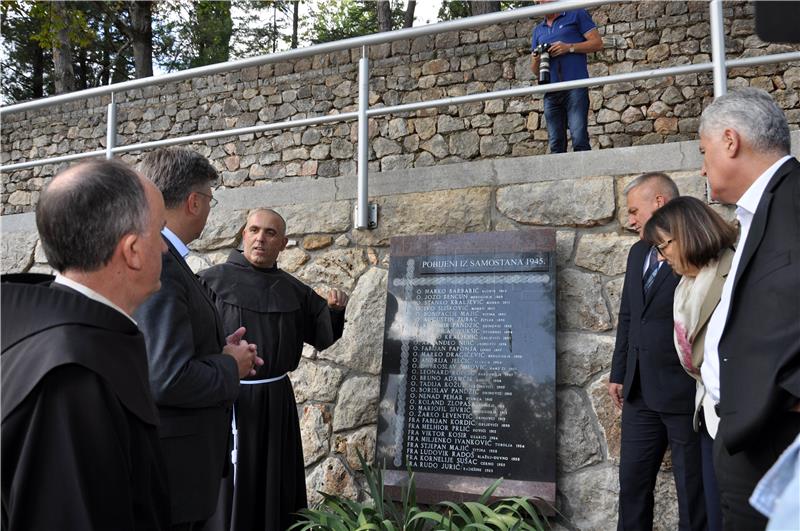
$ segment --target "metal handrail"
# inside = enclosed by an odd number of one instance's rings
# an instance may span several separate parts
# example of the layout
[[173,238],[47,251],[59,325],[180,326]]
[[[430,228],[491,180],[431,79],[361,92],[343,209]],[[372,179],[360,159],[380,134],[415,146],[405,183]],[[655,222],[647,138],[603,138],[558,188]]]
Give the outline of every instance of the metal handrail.
[[[124,82],[7,106],[0,108],[0,117],[10,113],[37,109],[72,101],[111,94],[112,100],[108,106],[107,149],[35,160],[0,166],[0,173],[105,155],[109,158],[120,153],[269,131],[354,120],[358,120],[358,195],[355,228],[374,228],[368,222],[368,132],[367,121],[369,117],[400,113],[478,101],[523,96],[548,92],[708,71],[713,71],[715,96],[725,93],[728,68],[741,67],[800,60],[800,51],[729,60],[725,59],[721,0],[713,0],[709,3],[712,39],[712,62],[675,66],[550,84],[500,90],[398,105],[369,108],[368,99],[369,67],[367,46],[463,29],[551,13],[606,4],[607,0],[563,0],[563,1],[434,24],[359,37],[273,54],[190,69],[179,72]],[[362,47],[362,56],[359,62],[359,94],[357,111],[319,116],[240,128],[229,129],[116,147],[116,118],[114,94],[129,90],[261,65],[295,60],[305,57],[353,48]]]
[[[517,97],[554,91],[642,80],[662,77],[712,71],[715,63],[707,62],[626,73],[564,82],[479,93],[391,106],[368,108],[365,115],[372,117],[493,99]],[[359,119],[359,111],[350,112],[237,128],[114,147],[110,150],[114,155],[132,151],[171,146],[227,137],[277,130],[355,120]],[[35,160],[0,166],[0,172],[16,171],[46,164],[53,164],[106,155],[108,150],[96,150],[94,151]],[[792,61],[800,61],[800,52],[787,52],[783,53],[728,60],[726,64],[728,68],[745,67]]]
[[[268,64],[292,61],[307,57],[344,50],[355,49],[406,39],[487,25],[547,14],[552,12],[599,6],[608,3],[608,0],[562,0],[556,5],[546,4],[486,14],[433,24],[374,34],[314,45],[307,47],[189,69],[176,72],[127,81],[0,107],[0,118],[9,113],[43,108],[48,106],[151,86]],[[634,0],[614,0],[618,3],[626,3]]]

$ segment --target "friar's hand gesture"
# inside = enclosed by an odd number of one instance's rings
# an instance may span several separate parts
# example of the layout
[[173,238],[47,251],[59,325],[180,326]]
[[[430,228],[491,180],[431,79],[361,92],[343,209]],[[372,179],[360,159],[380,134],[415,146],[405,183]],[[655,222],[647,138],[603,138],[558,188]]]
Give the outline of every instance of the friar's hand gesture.
[[348,295],[342,290],[335,288],[331,288],[327,295],[327,303],[330,308],[336,310],[344,310],[347,304],[348,300]]
[[245,327],[241,327],[230,335],[226,337],[226,344],[223,349],[223,353],[231,356],[236,360],[240,378],[256,375],[256,367],[264,364],[263,359],[257,355],[257,347],[256,345],[243,340],[246,331]]

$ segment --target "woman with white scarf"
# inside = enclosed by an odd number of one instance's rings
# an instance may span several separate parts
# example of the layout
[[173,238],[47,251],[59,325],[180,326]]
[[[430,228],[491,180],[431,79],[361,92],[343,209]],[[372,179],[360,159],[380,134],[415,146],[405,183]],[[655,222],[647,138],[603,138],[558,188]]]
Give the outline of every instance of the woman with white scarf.
[[719,495],[713,465],[713,440],[720,420],[714,410],[714,403],[705,391],[700,373],[707,324],[720,299],[723,285],[729,271],[734,253],[733,245],[737,237],[737,229],[723,219],[703,201],[685,195],[672,200],[655,212],[645,226],[643,234],[645,240],[654,245],[661,256],[681,278],[674,295],[674,339],[681,365],[698,382],[695,403],[694,427],[701,435],[704,487],[707,509],[709,530],[722,529]]

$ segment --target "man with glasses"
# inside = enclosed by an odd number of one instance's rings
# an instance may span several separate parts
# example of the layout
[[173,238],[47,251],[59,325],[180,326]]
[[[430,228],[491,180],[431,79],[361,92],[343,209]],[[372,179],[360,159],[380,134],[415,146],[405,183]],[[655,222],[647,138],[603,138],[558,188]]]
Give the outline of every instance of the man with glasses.
[[192,151],[181,149],[164,149],[146,154],[140,166],[141,173],[157,185],[163,196],[166,208],[166,225],[161,233],[169,250],[163,257],[160,290],[136,311],[135,317],[145,337],[149,362],[149,380],[160,415],[159,435],[166,462],[171,496],[171,521],[173,529],[190,530],[202,528],[215,510],[221,480],[229,470],[227,457],[230,432],[231,407],[239,392],[239,379],[255,373],[255,366],[264,363],[256,354],[256,346],[242,340],[245,330],[241,327],[225,339],[221,321],[210,296],[184,260],[189,252],[187,245],[200,236],[214,202],[211,186],[217,179],[217,173],[207,159]]
[[[679,279],[659,256],[658,249],[640,240],[630,249],[620,305],[616,342],[608,387],[608,391],[615,405],[622,410],[622,425],[619,478],[620,492],[618,530],[651,529],[653,524],[654,490],[656,480],[667,446],[671,449],[679,512],[679,529],[684,530],[706,529],[706,515],[703,491],[700,438],[693,428],[695,382],[682,368],[673,342],[673,295]],[[675,184],[665,173],[653,172],[638,176],[625,188],[629,226],[641,236],[645,224],[656,210],[680,194]]]

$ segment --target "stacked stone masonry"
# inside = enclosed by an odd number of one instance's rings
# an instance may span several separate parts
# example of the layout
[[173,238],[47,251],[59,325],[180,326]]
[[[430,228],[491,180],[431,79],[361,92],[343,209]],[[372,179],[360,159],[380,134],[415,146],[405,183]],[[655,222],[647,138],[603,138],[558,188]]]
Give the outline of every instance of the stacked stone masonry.
[[[356,453],[373,460],[390,236],[394,235],[499,231],[545,226],[557,229],[558,510],[578,529],[610,529],[616,520],[618,488],[619,416],[606,394],[626,252],[637,237],[624,229],[626,204],[621,191],[632,175],[656,169],[671,172],[683,193],[706,198],[696,141],[698,116],[712,94],[710,74],[610,86],[591,91],[590,131],[595,148],[623,148],[576,154],[544,156],[546,139],[539,97],[494,101],[371,120],[371,199],[379,208],[379,228],[364,232],[353,228],[356,135],[354,123],[314,127],[209,142],[192,146],[212,159],[222,176],[219,200],[200,239],[193,243],[189,263],[197,271],[222,261],[238,244],[248,208],[273,206],[287,218],[291,246],[280,256],[280,266],[321,291],[337,286],[351,293],[345,336],[323,353],[306,348],[299,369],[291,375],[300,412],[309,499],[317,502],[320,490],[364,499],[365,488]],[[119,94],[120,144],[356,109],[356,50]],[[528,42],[533,20],[372,47],[371,105],[386,105],[530,84]],[[706,2],[643,2],[608,6],[591,10],[607,46],[591,60],[593,76],[708,60],[708,15]],[[2,164],[102,147],[105,141],[104,99],[9,116],[2,127]],[[2,175],[2,203],[4,215],[0,272],[50,272],[30,214],[40,191],[58,168],[50,166]],[[787,64],[729,71],[730,85],[764,87],[779,100],[794,130],[800,122],[800,64]],[[786,51],[788,47],[764,44],[753,36],[752,7],[742,2],[725,2],[725,24],[730,57]],[[656,483],[656,530],[677,529],[677,506],[668,458]],[[800,135],[793,131],[795,155]],[[727,217],[731,210],[715,205]],[[124,158],[135,163],[138,153]]]
[[[357,49],[134,90],[116,95],[119,145],[357,110]],[[527,20],[421,37],[371,47],[370,106],[385,106],[531,85],[529,42],[534,20]],[[478,159],[527,156],[546,153],[547,139],[540,95],[474,103],[370,119],[370,172],[435,166]],[[605,49],[589,57],[591,76],[598,76],[710,61],[710,43],[707,1],[646,1],[602,6],[590,11],[605,41]],[[270,182],[356,175],[357,131],[355,121],[209,141],[193,146],[211,159],[222,174],[222,187],[258,186]],[[589,134],[594,149],[696,139],[700,112],[713,94],[710,72],[604,86],[590,90]],[[2,164],[104,148],[106,97],[6,116],[0,135]],[[730,69],[729,86],[756,86],[770,91],[785,110],[792,128],[800,125],[800,63]],[[724,20],[728,58],[735,58],[798,50],[797,46],[766,44],[755,36],[752,2],[735,1],[724,3]],[[1,202],[5,214],[32,211],[42,187],[58,168],[48,166],[2,174]],[[134,163],[141,154],[132,152],[123,158]]]
[[[577,529],[610,529],[616,521],[620,427],[619,414],[606,394],[627,252],[637,236],[624,229],[626,214],[625,186],[636,174],[660,169],[672,175],[683,194],[706,199],[706,182],[698,170],[702,162],[696,140],[562,155],[518,157],[374,174],[371,189],[380,213],[376,230],[353,229],[354,187],[348,187],[344,178],[297,183],[282,189],[277,186],[218,191],[219,205],[212,211],[202,236],[191,244],[190,265],[196,272],[225,260],[230,250],[238,246],[248,210],[257,206],[275,207],[286,218],[290,245],[279,257],[279,266],[322,292],[333,286],[351,292],[344,335],[333,347],[319,353],[307,346],[298,369],[291,374],[300,413],[309,499],[319,501],[319,490],[364,499],[365,486],[356,455],[360,451],[370,462],[374,457],[390,237],[395,235],[460,233],[525,230],[530,227],[553,227],[557,238],[557,456],[558,508]],[[33,212],[3,216],[0,272],[51,272],[36,232]],[[656,530],[677,529],[677,505],[668,457],[657,480]],[[792,153],[800,155],[800,131],[794,131]],[[733,219],[731,207],[712,205],[728,219]]]
[[[429,169],[409,170],[398,185],[405,190],[375,196],[372,200],[379,205],[379,228],[373,231],[354,230],[352,220],[354,199],[334,197],[332,201],[282,204],[264,187],[220,193],[220,204],[215,208],[201,237],[191,245],[190,266],[198,271],[225,260],[230,250],[238,246],[249,205],[273,206],[287,218],[290,246],[280,255],[279,266],[323,292],[330,287],[341,287],[351,293],[344,336],[332,347],[319,353],[307,346],[298,369],[291,374],[300,413],[309,499],[320,501],[319,490],[364,499],[366,485],[356,456],[359,451],[371,461],[374,456],[390,236],[423,233],[435,234],[516,230],[545,225],[557,230],[557,385],[558,507],[570,522],[579,529],[609,529],[615,521],[617,508],[619,444],[619,415],[606,394],[626,254],[637,236],[623,229],[627,204],[621,191],[634,175],[658,166],[671,172],[683,193],[706,199],[706,180],[700,175],[696,141],[683,143],[672,153],[663,153],[669,146],[647,146],[580,154],[565,163],[561,155],[494,160],[470,186],[461,185],[456,177],[468,173],[475,163],[448,165],[449,177],[433,188],[422,183]],[[4,227],[2,242],[2,272],[50,272],[29,213],[4,217],[12,223]],[[658,478],[656,502],[657,530],[677,529],[677,506],[668,458]],[[610,160],[629,167],[628,171],[601,175],[592,172]],[[729,208],[715,205],[725,216],[732,217]],[[546,170],[559,165],[564,172]],[[794,133],[796,153],[800,136]],[[313,196],[307,189],[297,193]]]

